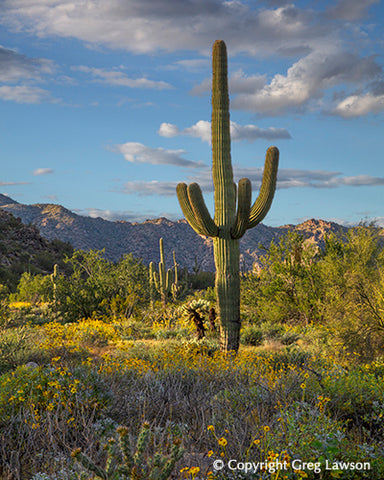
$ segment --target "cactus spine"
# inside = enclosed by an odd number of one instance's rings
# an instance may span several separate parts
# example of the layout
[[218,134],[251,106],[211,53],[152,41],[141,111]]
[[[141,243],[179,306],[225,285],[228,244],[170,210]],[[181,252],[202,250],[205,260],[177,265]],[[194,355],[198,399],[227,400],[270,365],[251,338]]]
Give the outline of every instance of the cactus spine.
[[215,214],[212,220],[203,198],[199,184],[193,183],[188,186],[181,182],[177,187],[177,193],[180,205],[187,220],[193,229],[199,234],[213,238],[216,273],[216,291],[220,324],[220,334],[221,348],[225,351],[238,350],[240,329],[240,309],[239,240],[249,228],[256,226],[266,215],[271,205],[275,190],[278,165],[279,152],[276,147],[270,147],[267,151],[261,189],[255,202],[251,207],[251,182],[246,178],[241,179],[237,189],[233,179],[230,146],[230,128],[226,46],[222,39],[214,42],[212,60],[213,73],[212,88],[212,120],[211,124],[212,142],[212,171],[214,187]]

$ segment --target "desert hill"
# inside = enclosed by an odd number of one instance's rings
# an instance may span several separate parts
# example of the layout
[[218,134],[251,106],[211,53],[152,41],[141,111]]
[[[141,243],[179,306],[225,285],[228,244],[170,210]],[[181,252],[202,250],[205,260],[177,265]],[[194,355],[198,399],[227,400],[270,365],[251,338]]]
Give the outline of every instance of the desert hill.
[[[57,239],[72,244],[74,248],[87,250],[94,249],[98,250],[105,249],[105,256],[115,262],[127,253],[132,253],[134,257],[141,258],[147,265],[151,261],[159,261],[159,238],[164,238],[166,260],[169,266],[173,263],[171,251],[175,251],[178,263],[192,269],[197,262],[203,270],[214,271],[213,248],[211,239],[197,235],[184,219],[174,222],[164,218],[146,221],[142,223],[133,223],[122,221],[113,222],[98,218],[85,217],[74,213],[60,205],[52,204],[42,204],[26,205],[19,203],[4,195],[0,195],[0,208],[21,219],[23,224],[36,226],[43,238],[51,241]],[[276,241],[290,230],[295,230],[317,243],[321,243],[326,233],[331,232],[346,231],[345,227],[332,222],[312,219],[298,225],[287,225],[276,228],[260,224],[248,231],[240,241],[242,267],[248,270],[264,251],[260,250],[259,245],[268,246],[272,240]]]

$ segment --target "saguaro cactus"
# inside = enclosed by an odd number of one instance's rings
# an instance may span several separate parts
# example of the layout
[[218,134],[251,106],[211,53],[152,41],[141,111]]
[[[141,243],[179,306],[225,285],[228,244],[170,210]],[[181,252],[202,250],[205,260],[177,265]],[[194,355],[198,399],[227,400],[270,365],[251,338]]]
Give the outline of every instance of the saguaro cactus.
[[58,269],[58,265],[56,264],[55,263],[53,272],[50,276],[52,284],[53,290],[53,304],[55,312],[56,312],[57,308],[57,281]]
[[150,280],[154,282],[156,288],[160,294],[161,300],[164,306],[166,305],[169,293],[171,289],[172,279],[173,281],[173,275],[170,269],[166,270],[164,253],[164,249],[163,238],[160,238],[159,242],[160,254],[159,270],[158,274],[155,270],[153,262],[151,262],[149,266]]
[[174,270],[166,269],[164,253],[164,249],[163,238],[160,238],[159,244],[160,252],[159,273],[156,272],[153,262],[150,263],[149,268],[149,273],[151,293],[151,302],[153,305],[153,292],[154,288],[160,293],[161,301],[165,307],[169,295],[171,291],[174,300],[178,297],[181,291],[181,286],[178,279],[178,266],[176,259],[175,252],[173,252],[174,266]]
[[220,337],[222,351],[237,351],[239,346],[240,322],[240,309],[239,240],[249,228],[256,226],[265,216],[270,208],[275,191],[279,152],[276,147],[270,147],[267,151],[261,189],[255,202],[251,207],[251,183],[246,177],[240,180],[237,189],[233,179],[230,148],[230,129],[226,47],[224,41],[219,40],[214,43],[212,61],[213,70],[212,91],[212,120],[211,124],[212,140],[212,171],[214,187],[215,214],[212,220],[203,198],[199,184],[193,183],[188,186],[181,182],[177,187],[177,193],[180,205],[186,218],[193,229],[199,234],[212,237],[213,239],[216,274],[215,284],[220,322]]

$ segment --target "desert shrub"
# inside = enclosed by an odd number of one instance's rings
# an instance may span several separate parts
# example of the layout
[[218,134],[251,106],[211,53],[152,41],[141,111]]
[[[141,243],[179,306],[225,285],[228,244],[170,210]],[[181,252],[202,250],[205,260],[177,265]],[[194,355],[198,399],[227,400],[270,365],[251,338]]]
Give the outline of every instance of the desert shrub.
[[317,251],[315,247],[306,241],[303,236],[296,233],[289,232],[286,236],[282,237],[278,244],[271,243],[267,253],[260,259],[261,268],[256,272],[246,274],[242,279],[242,301],[248,305],[252,305],[261,321],[309,323],[320,319],[319,302],[321,295],[321,284],[319,280]]
[[241,343],[246,345],[257,346],[261,345],[263,340],[263,333],[260,328],[254,325],[248,325],[244,327],[243,327],[241,331],[240,340]]
[[0,330],[0,374],[13,369],[24,362],[28,359],[28,352],[30,349],[30,342],[32,335],[30,329],[26,327]]
[[334,415],[344,420],[346,425],[353,429],[357,429],[361,438],[368,442],[370,434],[381,436],[384,431],[384,385],[382,368],[368,368],[358,366],[351,369],[340,369],[337,375],[325,375],[323,380],[324,390],[327,396],[331,398],[330,407]]
[[18,367],[15,371],[0,375],[0,427],[1,431],[0,448],[3,454],[2,466],[17,478],[30,478],[31,474],[39,471],[48,463],[53,451],[57,455],[68,455],[67,448],[79,445],[91,447],[96,445],[96,439],[93,433],[93,424],[101,414],[107,399],[107,386],[102,385],[96,376],[84,368],[78,368],[72,371],[61,364],[57,357],[50,367]]
[[361,361],[369,361],[382,352],[384,348],[383,333],[384,329],[383,302],[382,290],[384,286],[384,252],[379,240],[379,232],[373,226],[361,226],[348,231],[345,239],[332,235],[326,238],[326,246],[319,266],[325,287],[322,308],[324,320],[333,330],[334,335],[350,354],[357,353],[355,359]]
[[92,319],[85,319],[75,323],[61,324],[57,322],[51,322],[43,325],[41,339],[38,346],[43,350],[50,352],[51,355],[61,355],[65,352],[71,353],[84,353],[91,352],[94,347],[104,347],[113,342],[120,340],[119,334],[113,323]]
[[52,282],[50,276],[41,274],[35,275],[26,272],[23,273],[17,286],[17,291],[9,297],[11,301],[20,302],[27,302],[35,304],[52,301],[53,295],[53,291]]

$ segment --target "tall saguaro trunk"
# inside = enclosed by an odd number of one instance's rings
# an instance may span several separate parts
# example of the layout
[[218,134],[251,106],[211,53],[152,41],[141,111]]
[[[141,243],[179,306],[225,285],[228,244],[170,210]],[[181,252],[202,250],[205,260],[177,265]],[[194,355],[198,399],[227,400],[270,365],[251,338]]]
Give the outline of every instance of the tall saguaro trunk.
[[216,273],[215,282],[218,306],[218,312],[221,323],[220,336],[222,350],[238,350],[239,344],[240,318],[239,246],[239,240],[231,237],[231,228],[235,221],[236,201],[236,192],[234,184],[231,157],[230,128],[229,101],[227,75],[227,58],[225,45],[221,42],[216,42],[213,47],[212,110],[211,124],[212,146],[212,171],[214,187],[215,213],[214,220],[218,230],[218,235],[213,238]]
[[213,237],[216,278],[215,282],[220,326],[220,342],[223,351],[237,351],[239,347],[240,325],[240,307],[239,240],[248,228],[252,228],[264,218],[270,207],[275,192],[279,153],[277,147],[270,147],[267,151],[261,189],[255,203],[251,207],[251,182],[245,178],[240,180],[237,189],[233,179],[231,156],[230,126],[226,45],[222,40],[217,40],[213,46],[212,65],[213,69],[212,88],[212,172],[214,187],[215,215],[212,219],[205,204],[200,187],[195,183],[190,184],[180,183],[177,187],[177,195],[184,214],[192,228],[199,234]]

